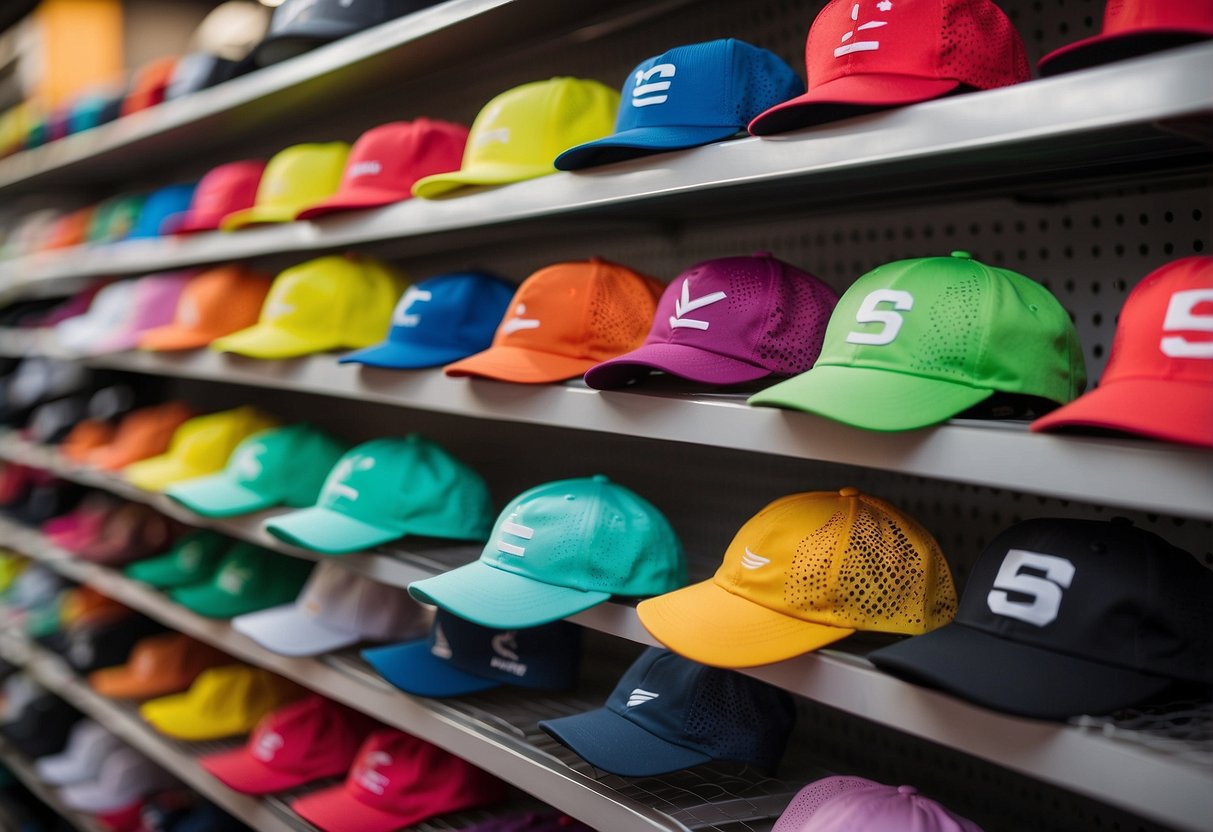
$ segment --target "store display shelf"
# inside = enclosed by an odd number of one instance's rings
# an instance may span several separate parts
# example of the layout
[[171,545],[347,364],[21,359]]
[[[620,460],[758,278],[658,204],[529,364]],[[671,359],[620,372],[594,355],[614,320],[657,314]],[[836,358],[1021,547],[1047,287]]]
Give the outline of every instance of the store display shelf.
[[7,770],[29,790],[37,799],[50,808],[78,832],[106,832],[106,828],[96,821],[91,816],[69,809],[59,799],[55,789],[44,784],[37,775],[30,760],[0,737],[0,766]]

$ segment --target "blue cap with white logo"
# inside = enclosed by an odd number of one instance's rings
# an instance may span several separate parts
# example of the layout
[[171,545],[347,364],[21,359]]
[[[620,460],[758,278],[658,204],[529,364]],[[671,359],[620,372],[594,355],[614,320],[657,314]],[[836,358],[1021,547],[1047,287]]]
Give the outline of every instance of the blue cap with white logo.
[[692,148],[725,139],[744,131],[749,120],[770,107],[804,93],[805,86],[794,70],[773,52],[732,38],[676,47],[639,64],[624,84],[614,134],[573,147],[555,158],[556,169],[575,170],[673,150]]
[[134,225],[126,239],[149,238],[160,236],[162,232],[161,227],[165,220],[171,216],[184,212],[189,208],[196,187],[195,183],[171,185],[160,189],[150,194],[145,200]]
[[576,687],[580,657],[581,627],[562,621],[528,629],[502,630],[483,627],[439,609],[428,638],[389,646],[364,650],[361,655],[389,682],[408,693],[428,697],[462,696],[507,685],[546,690],[562,690]]
[[715,761],[735,761],[773,772],[783,754],[795,717],[795,702],[787,692],[738,672],[701,665],[660,648],[647,648],[621,678],[603,708],[581,714],[540,722],[538,726],[596,767],[613,774],[635,777],[655,776]]
[[411,286],[397,303],[386,341],[342,357],[338,363],[355,363],[394,369],[421,369],[444,365],[482,351],[488,348],[515,292],[515,287],[502,279],[484,273],[468,272],[438,275]]

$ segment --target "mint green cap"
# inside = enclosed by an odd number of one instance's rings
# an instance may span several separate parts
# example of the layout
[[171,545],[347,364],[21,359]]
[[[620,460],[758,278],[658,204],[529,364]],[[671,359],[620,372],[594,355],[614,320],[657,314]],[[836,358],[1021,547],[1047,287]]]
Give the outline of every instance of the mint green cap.
[[222,472],[173,484],[165,492],[168,496],[196,513],[209,518],[226,518],[281,505],[297,508],[309,506],[315,503],[327,475],[349,447],[309,424],[297,424],[258,432],[237,445]]
[[62,591],[47,603],[31,609],[27,613],[24,622],[24,628],[26,636],[31,639],[42,639],[60,630],[62,623],[61,613],[66,591]]
[[235,543],[232,539],[213,531],[200,530],[181,537],[165,554],[126,565],[123,571],[127,577],[150,585],[158,589],[164,589],[201,583],[210,579],[218,569],[226,551]]
[[688,583],[682,544],[661,511],[634,492],[598,474],[592,477],[549,482],[522,493],[503,510],[478,561],[434,577],[412,583],[408,591],[416,600],[436,606],[482,626],[505,629],[539,626],[580,612],[618,595],[636,597],[664,594]]
[[328,554],[340,554],[366,549],[409,535],[481,541],[486,539],[492,522],[492,507],[486,483],[476,472],[435,443],[414,433],[403,437],[375,439],[348,451],[328,475],[315,506],[267,521],[265,529],[281,540]]
[[168,593],[174,601],[203,616],[214,618],[228,618],[292,602],[300,592],[314,564],[310,561],[280,554],[246,542],[238,542],[232,546],[211,578],[202,583],[174,588]]
[[96,209],[90,221],[86,236],[88,242],[93,243],[113,242],[126,238],[133,228],[144,202],[144,195],[119,195],[105,201]]
[[1018,404],[1033,406],[1032,398],[1047,400],[1046,410],[1076,398],[1085,387],[1086,376],[1081,347],[1068,313],[1045,287],[1014,271],[984,265],[960,250],[950,256],[903,260],[883,265],[859,278],[841,298],[830,318],[820,356],[812,369],[751,396],[748,403],[804,410],[861,428],[888,432],[925,427],[949,419],[1001,393],[1027,397]]

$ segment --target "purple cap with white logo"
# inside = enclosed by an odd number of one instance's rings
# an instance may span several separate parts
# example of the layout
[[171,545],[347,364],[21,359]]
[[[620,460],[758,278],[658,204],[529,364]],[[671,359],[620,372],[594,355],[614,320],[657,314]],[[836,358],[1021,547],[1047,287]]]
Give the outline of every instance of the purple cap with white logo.
[[954,814],[937,802],[921,795],[913,786],[889,786],[859,777],[833,776],[810,783],[798,792],[776,823],[771,832],[905,832],[910,829],[919,832],[983,832],[978,825]]

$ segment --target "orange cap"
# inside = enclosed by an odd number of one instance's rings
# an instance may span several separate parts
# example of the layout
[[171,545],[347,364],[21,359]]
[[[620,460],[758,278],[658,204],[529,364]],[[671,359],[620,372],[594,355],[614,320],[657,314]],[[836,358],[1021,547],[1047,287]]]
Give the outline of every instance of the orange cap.
[[445,372],[453,377],[473,375],[513,382],[540,383],[560,381],[583,375],[589,368],[640,346],[650,328],[663,286],[655,279],[606,260],[592,258],[587,261],[560,263],[541,269],[523,282],[517,291],[489,349],[447,366]]
[[174,57],[167,57],[151,61],[137,72],[130,89],[121,105],[121,115],[125,116],[162,103],[176,67],[178,59]]
[[52,225],[38,247],[41,250],[52,250],[72,247],[84,244],[94,211],[94,207],[86,207],[72,212],[56,220]]
[[72,628],[78,626],[87,626],[103,620],[127,616],[134,613],[128,607],[86,585],[81,585],[67,592],[60,608],[60,621],[65,628]]
[[86,419],[76,424],[60,445],[60,452],[64,458],[77,463],[83,463],[92,451],[113,441],[116,430],[104,420]]
[[183,291],[177,306],[174,320],[171,324],[146,331],[140,336],[139,345],[142,349],[162,351],[195,349],[205,346],[217,338],[256,324],[272,281],[271,277],[237,264],[231,264],[207,270],[192,278]]
[[92,672],[88,678],[89,685],[100,695],[113,698],[152,698],[180,692],[188,689],[202,672],[211,668],[231,664],[233,659],[215,648],[178,632],[144,638],[135,645],[126,664]]
[[164,404],[143,408],[130,412],[121,420],[112,442],[94,450],[87,457],[88,463],[107,470],[116,471],[134,462],[164,453],[178,427],[194,415],[191,409],[182,402],[169,402]]

